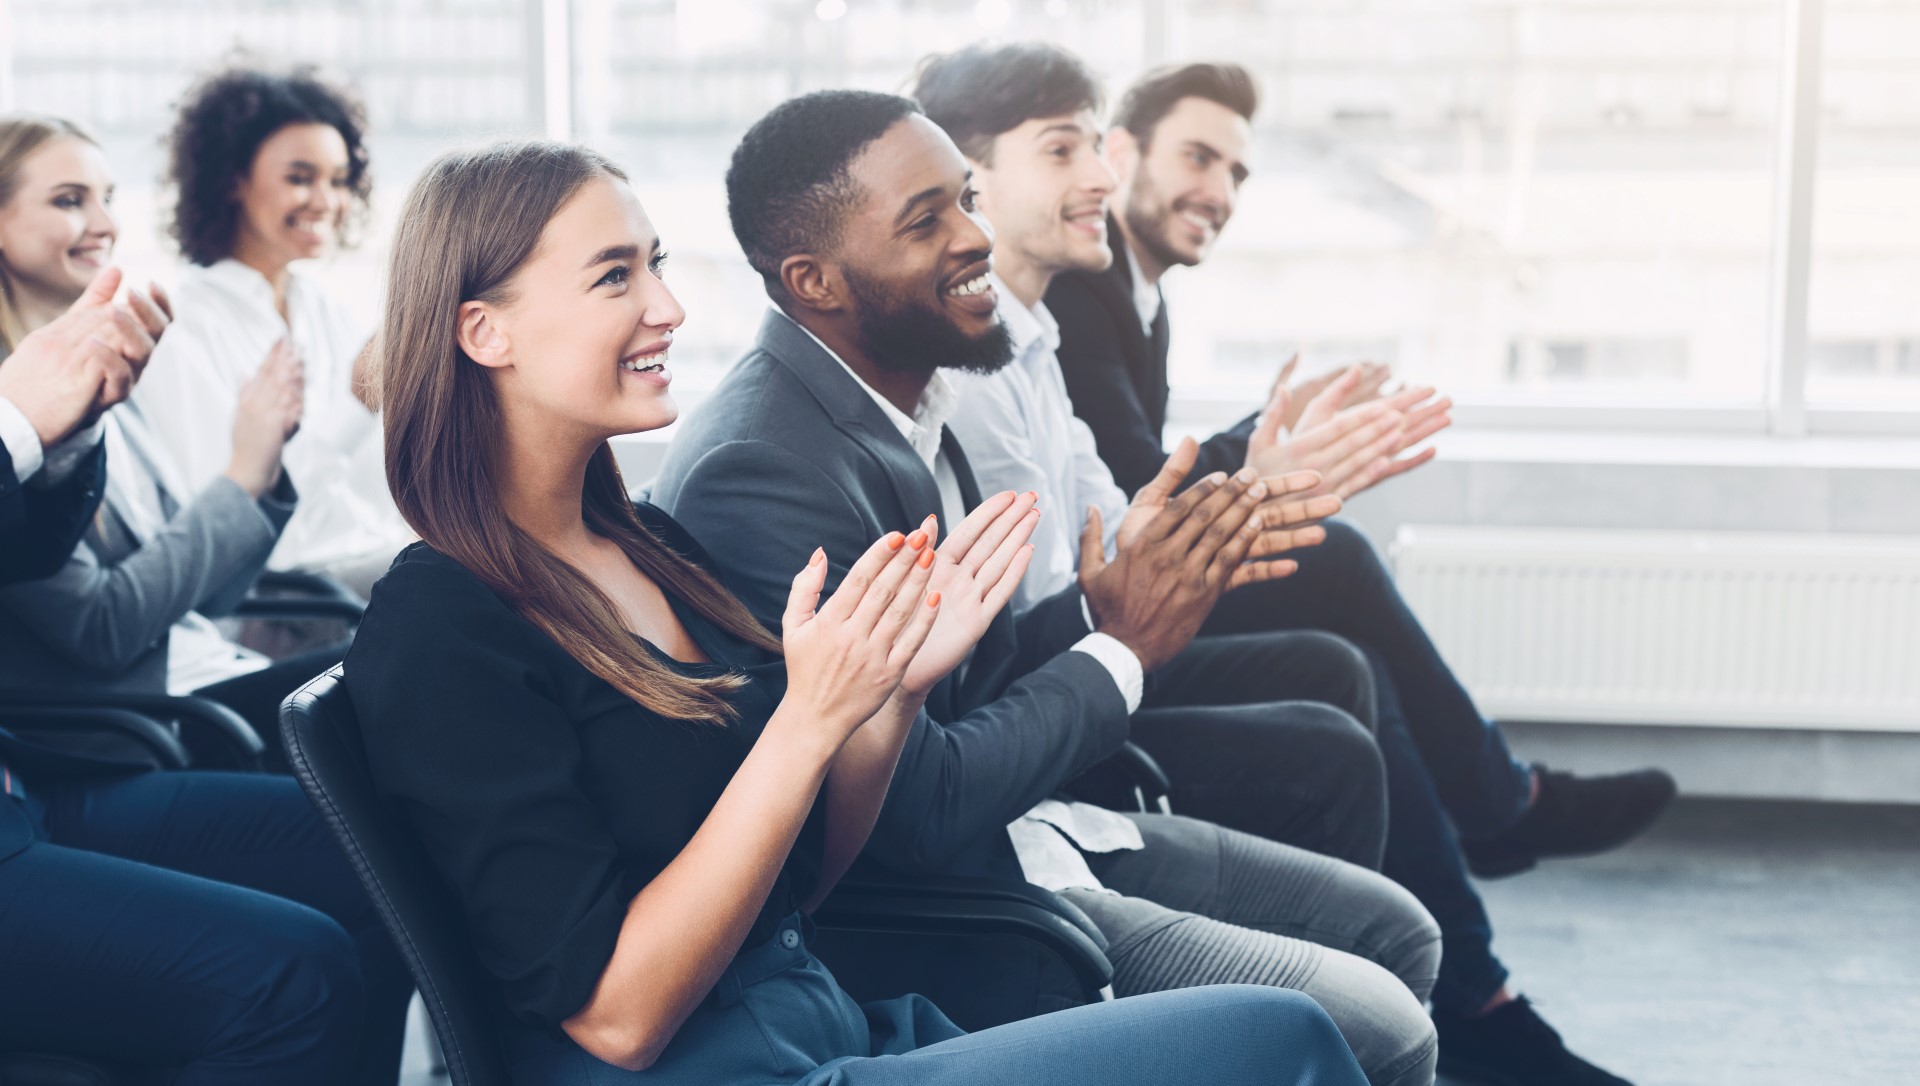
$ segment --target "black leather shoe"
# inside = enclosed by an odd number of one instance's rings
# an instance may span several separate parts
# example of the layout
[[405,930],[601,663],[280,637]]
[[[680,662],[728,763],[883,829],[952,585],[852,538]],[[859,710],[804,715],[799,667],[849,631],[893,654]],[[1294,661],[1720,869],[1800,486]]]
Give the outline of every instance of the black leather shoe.
[[1439,1040],[1438,1071],[1446,1076],[1487,1086],[1632,1086],[1627,1081],[1585,1061],[1567,1050],[1558,1033],[1535,1012],[1528,1000],[1521,996],[1480,1017],[1464,1018],[1437,1012],[1433,1015]]
[[1589,855],[1612,850],[1639,835],[1652,825],[1677,793],[1674,779],[1662,770],[1653,769],[1614,775],[1585,778],[1535,765],[1540,787],[1534,803],[1515,825],[1493,839],[1462,842],[1462,849],[1473,875],[1493,879],[1529,870],[1540,858]]

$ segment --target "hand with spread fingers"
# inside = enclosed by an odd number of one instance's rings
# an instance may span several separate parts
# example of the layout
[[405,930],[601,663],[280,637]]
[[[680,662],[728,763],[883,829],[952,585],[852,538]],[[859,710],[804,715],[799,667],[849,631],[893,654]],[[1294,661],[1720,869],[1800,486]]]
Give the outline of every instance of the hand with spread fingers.
[[[1326,534],[1319,522],[1338,513],[1343,505],[1341,497],[1321,492],[1321,477],[1315,471],[1300,471],[1264,479],[1268,494],[1258,507],[1262,528],[1249,553],[1255,559],[1272,560],[1291,550],[1318,545],[1325,540]],[[1251,570],[1247,576],[1261,581],[1292,574],[1297,568],[1297,562],[1287,561],[1267,561],[1257,575]],[[1248,582],[1241,579],[1232,588]]]
[[[1316,470],[1323,475],[1322,492],[1346,498],[1430,461],[1436,453],[1431,447],[1409,456],[1403,454],[1450,424],[1451,400],[1430,386],[1385,391],[1391,368],[1377,363],[1364,363],[1310,378],[1289,389],[1285,382],[1297,361],[1297,354],[1283,369],[1250,442],[1247,463],[1269,474],[1300,468]],[[1389,427],[1384,420],[1395,419],[1398,427]]]
[[1289,432],[1299,427],[1301,413],[1334,382],[1355,368],[1361,372],[1351,391],[1345,396],[1336,409],[1341,409],[1375,401],[1381,397],[1383,388],[1392,375],[1391,367],[1383,363],[1365,362],[1341,369],[1328,370],[1295,383],[1289,381],[1297,367],[1299,356],[1297,352],[1283,368],[1274,386],[1268,390],[1269,400],[1282,388],[1288,391],[1286,426]]
[[830,756],[892,697],[934,626],[941,600],[939,593],[928,590],[934,564],[932,541],[924,530],[907,535],[894,531],[874,543],[853,566],[825,604],[819,603],[829,566],[825,553],[817,549],[806,567],[796,574],[782,621],[782,637],[788,676],[788,691],[768,727],[800,728]]
[[1268,487],[1247,468],[1230,477],[1217,472],[1169,499],[1195,461],[1196,446],[1185,439],[1157,478],[1139,493],[1122,523],[1116,555],[1110,563],[1105,556],[1103,522],[1097,507],[1090,508],[1082,536],[1079,578],[1097,629],[1128,646],[1146,671],[1161,666],[1189,644],[1223,592],[1238,585],[1281,575],[1284,562],[1246,561],[1262,532],[1261,502],[1268,497]]
[[1384,400],[1345,408],[1340,406],[1361,381],[1363,372],[1355,367],[1341,374],[1308,403],[1291,433],[1283,429],[1293,401],[1287,388],[1277,389],[1249,439],[1246,465],[1263,478],[1312,469],[1322,475],[1321,492],[1345,497],[1353,492],[1348,486],[1377,460],[1389,456],[1399,442],[1404,420],[1402,413]]
[[140,377],[156,342],[172,319],[167,295],[155,285],[149,293],[130,289],[124,302],[113,301],[123,281],[118,268],[101,271],[67,312],[22,339],[0,371],[0,393],[26,415],[44,446],[51,446],[97,419],[104,411],[125,400]]
[[[903,678],[900,690],[909,696],[922,697],[964,661],[997,614],[1008,603],[1027,568],[1034,549],[1028,542],[1040,517],[1035,493],[1015,494],[1008,490],[984,500],[937,549],[931,549],[933,568],[929,586],[942,602],[934,626]],[[938,537],[938,518],[929,516],[920,528],[930,541]]]

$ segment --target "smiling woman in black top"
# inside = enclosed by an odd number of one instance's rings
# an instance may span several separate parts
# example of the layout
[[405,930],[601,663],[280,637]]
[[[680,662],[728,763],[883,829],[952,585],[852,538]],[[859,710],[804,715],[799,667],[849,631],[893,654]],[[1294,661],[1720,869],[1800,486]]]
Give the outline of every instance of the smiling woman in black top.
[[621,173],[598,155],[570,146],[523,142],[442,157],[413,189],[396,238],[379,358],[390,486],[420,539],[378,585],[345,670],[377,784],[410,823],[459,902],[479,956],[519,1021],[503,1035],[516,1081],[533,1083],[1118,1082],[1207,1081],[1357,1083],[1359,1074],[1324,1014],[1300,996],[1269,989],[1203,989],[1094,1006],[966,1036],[918,996],[859,1008],[806,949],[804,910],[826,895],[864,843],[926,691],[962,661],[1026,568],[1033,497],[998,494],[941,543],[933,520],[874,542],[831,598],[819,598],[827,565],[820,551],[798,574],[777,641],[718,582],[697,543],[656,508],[629,504],[606,439],[673,421],[666,352],[684,315],[660,279],[660,240]]

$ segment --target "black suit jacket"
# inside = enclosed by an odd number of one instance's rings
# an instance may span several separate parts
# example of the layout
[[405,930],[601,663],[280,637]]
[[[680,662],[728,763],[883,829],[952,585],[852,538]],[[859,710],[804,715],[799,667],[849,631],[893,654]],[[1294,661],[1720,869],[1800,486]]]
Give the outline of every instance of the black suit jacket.
[[[1116,220],[1109,219],[1108,236],[1115,260],[1106,272],[1072,272],[1056,276],[1043,300],[1061,329],[1058,358],[1075,411],[1093,431],[1098,453],[1130,496],[1157,474],[1167,456],[1161,444],[1169,397],[1167,366],[1170,331],[1164,304],[1153,323],[1151,334],[1142,327],[1133,301],[1130,256]],[[1198,461],[1188,477],[1196,480],[1214,471],[1236,472],[1243,464],[1256,416],[1249,416],[1231,429],[1214,435],[1201,444]]]
[[[0,442],[0,583],[14,583],[52,575],[68,561],[96,512],[104,491],[105,455],[104,442],[64,482],[52,488],[29,487],[15,477],[10,454]],[[26,773],[38,779],[133,771],[136,767],[106,759],[86,757],[48,749],[21,739],[0,726],[0,767],[13,774]],[[0,797],[0,861],[12,856],[31,842],[30,826],[14,800]]]
[[[827,588],[831,593],[855,559],[888,530],[911,530],[941,506],[933,474],[857,380],[789,318],[775,311],[763,323],[756,346],[678,431],[650,496],[709,550],[732,590],[775,632],[795,576],[817,545],[825,548],[831,567]],[[913,726],[865,855],[899,871],[1021,876],[1004,827],[1124,743],[1129,725],[1124,700],[1103,666],[1086,654],[1065,651],[1088,632],[1076,586],[1015,619],[1003,611],[979,642],[961,680],[942,680]],[[978,501],[977,488],[959,445],[948,432],[944,444],[969,508]]]
[[49,488],[30,486],[15,477],[11,456],[0,443],[0,585],[50,576],[69,560],[96,512],[105,488],[105,450],[103,441],[63,483]]

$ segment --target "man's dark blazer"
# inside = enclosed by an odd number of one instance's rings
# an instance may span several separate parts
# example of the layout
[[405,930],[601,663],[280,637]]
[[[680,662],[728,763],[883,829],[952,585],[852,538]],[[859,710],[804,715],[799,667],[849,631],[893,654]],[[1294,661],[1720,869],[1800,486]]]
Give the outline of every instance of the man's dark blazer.
[[[829,593],[873,542],[891,530],[910,531],[942,508],[933,474],[859,382],[807,333],[783,314],[772,311],[761,327],[756,345],[677,432],[650,497],[701,542],[722,569],[727,585],[776,633],[796,574],[819,545],[830,558]],[[1088,632],[1076,586],[1015,619],[1003,611],[980,640],[959,682],[952,675],[937,685],[913,726],[865,855],[899,871],[1021,876],[1004,827],[1073,777],[1118,750],[1129,730],[1125,702],[1107,671],[1089,655],[1065,651]],[[980,499],[958,442],[943,432],[943,443],[969,509]]]
[[[1098,454],[1129,496],[1156,476],[1167,456],[1161,444],[1169,397],[1167,370],[1170,329],[1164,304],[1153,322],[1151,334],[1142,327],[1133,298],[1129,253],[1117,221],[1109,218],[1108,237],[1115,260],[1105,272],[1069,272],[1055,277],[1043,300],[1059,326],[1060,344],[1057,354],[1074,410],[1093,431]],[[1242,466],[1256,417],[1252,416],[1201,443],[1198,460],[1188,477],[1196,480],[1216,471],[1234,472]]]
[[[104,490],[105,454],[104,441],[64,482],[51,488],[29,487],[15,477],[10,453],[0,443],[0,583],[14,583],[52,575],[69,560],[97,510]],[[38,777],[86,775],[129,770],[129,766],[107,760],[66,754],[23,741],[0,725],[0,761],[13,773],[25,772]],[[23,814],[12,807],[14,801],[0,796],[9,809],[0,811],[0,860],[12,857],[32,840]]]
[[64,566],[79,543],[101,501],[105,480],[105,449],[102,441],[82,464],[60,484],[49,488],[28,485],[15,477],[11,456],[0,443],[0,585],[48,576]]

